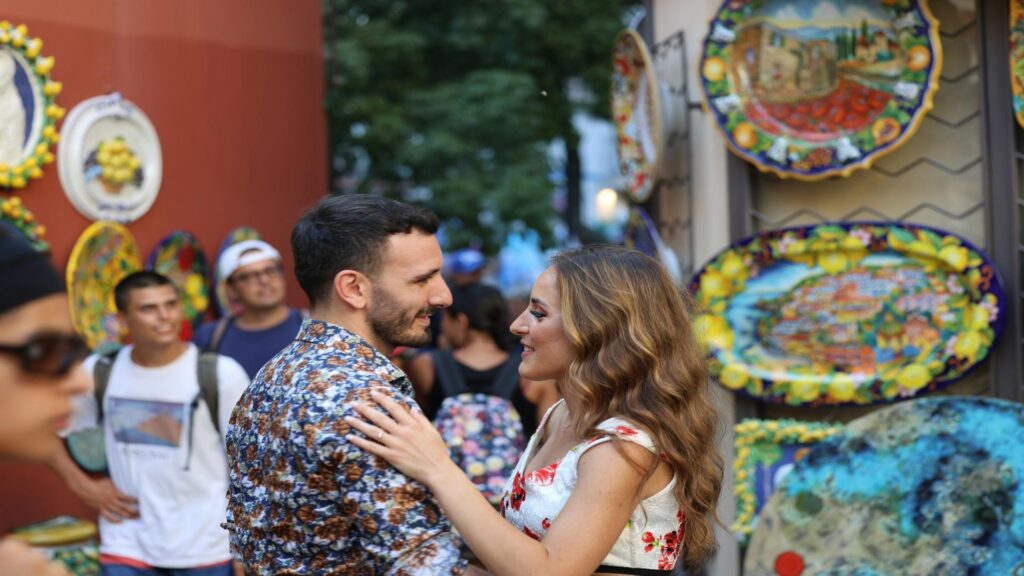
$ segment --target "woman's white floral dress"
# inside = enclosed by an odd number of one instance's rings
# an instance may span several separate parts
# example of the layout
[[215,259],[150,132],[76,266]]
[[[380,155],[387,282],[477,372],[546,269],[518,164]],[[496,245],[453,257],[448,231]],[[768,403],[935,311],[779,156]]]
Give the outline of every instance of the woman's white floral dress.
[[[528,473],[524,472],[529,461],[535,453],[549,417],[561,402],[549,409],[518,463],[504,491],[499,510],[508,521],[531,537],[541,540],[568,500],[577,483],[577,465],[583,454],[592,447],[612,439],[606,435],[580,443],[559,460],[547,466]],[[684,516],[673,493],[676,481],[674,476],[665,488],[643,501],[633,514],[598,571],[621,571],[638,574],[655,573],[672,569],[681,551],[684,538]],[[598,428],[611,433],[623,440],[637,443],[654,453],[655,446],[648,434],[626,421],[616,418],[611,418],[601,423]]]

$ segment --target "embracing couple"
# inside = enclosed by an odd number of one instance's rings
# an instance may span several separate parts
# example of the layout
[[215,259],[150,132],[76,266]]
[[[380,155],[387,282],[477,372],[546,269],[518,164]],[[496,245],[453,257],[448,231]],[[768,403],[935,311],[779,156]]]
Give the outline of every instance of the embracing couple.
[[442,253],[435,236],[439,223],[432,213],[371,195],[326,197],[296,224],[291,239],[297,279],[310,300],[311,311],[294,342],[263,367],[234,409],[227,438],[230,479],[228,519],[232,552],[248,574],[458,574],[482,571],[461,559],[452,524],[485,569],[494,574],[668,574],[676,563],[699,567],[716,549],[713,525],[723,466],[714,446],[718,417],[710,402],[704,361],[693,333],[686,300],[655,259],[618,247],[583,248],[558,255],[535,283],[528,308],[510,326],[524,346],[520,374],[530,380],[555,379],[563,398],[548,411],[518,464],[496,511],[448,456],[448,448],[429,421],[417,410],[410,381],[386,356],[397,346],[422,346],[429,342],[429,315],[452,302],[442,275]]

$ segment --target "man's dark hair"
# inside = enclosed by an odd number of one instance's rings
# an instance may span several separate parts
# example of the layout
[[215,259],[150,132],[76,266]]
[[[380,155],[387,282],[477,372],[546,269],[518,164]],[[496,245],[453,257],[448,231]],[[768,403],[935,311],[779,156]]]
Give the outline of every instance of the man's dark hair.
[[169,285],[176,288],[173,282],[167,277],[154,271],[139,271],[130,274],[121,280],[117,285],[114,290],[115,303],[118,310],[122,312],[126,311],[130,298],[130,293],[134,290],[144,288],[164,286]]
[[325,197],[298,221],[292,231],[291,242],[297,280],[314,307],[328,293],[338,272],[348,269],[355,270],[372,277],[379,271],[385,247],[391,235],[406,234],[416,231],[431,235],[437,232],[440,223],[433,212],[381,197],[361,194],[331,196]]

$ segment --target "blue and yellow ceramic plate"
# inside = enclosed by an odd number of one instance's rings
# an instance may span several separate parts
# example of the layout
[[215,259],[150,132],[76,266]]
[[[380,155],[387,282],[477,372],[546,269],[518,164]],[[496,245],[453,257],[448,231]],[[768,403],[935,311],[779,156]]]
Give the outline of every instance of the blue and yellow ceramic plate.
[[750,576],[849,575],[944,575],[973,576],[1024,574],[1024,450],[1024,405],[989,398],[943,397],[920,399],[879,410],[846,425],[841,433],[817,443],[781,482],[763,510],[747,551],[744,573]]
[[694,321],[709,357],[710,372],[722,386],[766,402],[799,405],[869,404],[907,398],[938,389],[963,376],[986,357],[1003,325],[1004,293],[995,267],[979,249],[954,234],[922,226],[864,222],[811,226],[778,230],[747,238],[721,252],[696,275],[690,287],[704,311]]

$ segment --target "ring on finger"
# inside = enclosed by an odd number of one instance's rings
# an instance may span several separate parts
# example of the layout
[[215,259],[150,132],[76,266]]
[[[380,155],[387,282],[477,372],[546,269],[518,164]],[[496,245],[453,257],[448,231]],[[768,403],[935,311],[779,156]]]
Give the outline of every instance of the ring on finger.
[[378,433],[376,438],[378,442],[382,442],[383,438],[384,437],[386,433],[382,430],[381,429]]

